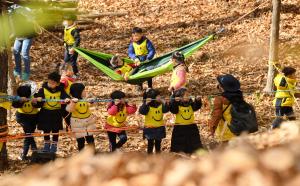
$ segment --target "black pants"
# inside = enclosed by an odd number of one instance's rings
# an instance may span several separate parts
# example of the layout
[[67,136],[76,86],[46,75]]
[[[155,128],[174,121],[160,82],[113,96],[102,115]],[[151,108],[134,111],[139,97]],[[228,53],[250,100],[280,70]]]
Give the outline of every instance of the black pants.
[[78,54],[77,52],[72,53],[74,54],[69,54],[68,48],[67,50],[66,48],[64,55],[64,62],[66,63],[70,63],[72,66],[74,74],[77,74],[78,72],[77,62]]
[[152,154],[154,149],[154,145],[155,147],[155,149],[156,153],[160,153],[161,151],[161,144],[162,140],[149,139],[147,140],[148,142],[147,153],[150,154]]
[[94,138],[91,134],[90,136],[86,136],[81,138],[77,138],[77,140],[78,150],[81,151],[85,146],[85,141],[91,146],[94,148],[95,148]]
[[[109,131],[107,131],[108,136],[110,145],[110,151],[112,152],[116,150],[116,149],[121,147],[125,144],[127,140],[127,136],[125,131],[123,131],[120,133],[113,132]],[[119,139],[119,140],[117,143],[116,140],[117,136]]]
[[[27,155],[30,148],[31,146],[31,150],[37,150],[37,146],[35,141],[34,138],[35,137],[27,137],[24,139],[23,152],[23,156],[26,156]],[[26,126],[22,126],[23,128],[23,130],[26,135],[30,135],[35,132],[35,128]]]
[[[44,130],[43,132],[46,134],[53,132],[51,133],[57,133],[60,131],[58,130]],[[52,138],[53,143],[54,142],[58,142],[59,136],[60,135],[53,135]],[[44,135],[44,141],[47,142],[45,141],[50,141],[50,135],[46,135],[45,137]]]
[[291,107],[281,107],[279,106],[274,108],[276,108],[276,117],[273,121],[272,124],[272,128],[279,128],[282,122],[283,122],[283,118],[281,117],[286,116],[287,116],[288,120],[296,120],[296,118],[294,114],[293,108]]

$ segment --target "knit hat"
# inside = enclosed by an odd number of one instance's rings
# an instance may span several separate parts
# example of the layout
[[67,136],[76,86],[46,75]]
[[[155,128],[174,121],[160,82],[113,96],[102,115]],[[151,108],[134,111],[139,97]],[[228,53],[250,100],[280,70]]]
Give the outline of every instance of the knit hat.
[[217,77],[217,79],[222,88],[226,91],[231,92],[235,92],[240,91],[240,84],[239,80],[238,80],[233,76],[229,74],[225,74],[227,75],[221,75]]
[[78,99],[82,99],[82,93],[85,88],[85,86],[81,83],[73,83],[70,88],[70,92],[71,96]]

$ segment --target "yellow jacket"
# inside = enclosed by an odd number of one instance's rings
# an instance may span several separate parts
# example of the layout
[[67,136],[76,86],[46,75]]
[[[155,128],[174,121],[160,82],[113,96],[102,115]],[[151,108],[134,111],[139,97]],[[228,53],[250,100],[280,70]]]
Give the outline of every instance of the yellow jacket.
[[295,101],[295,96],[294,98],[296,83],[296,79],[294,79],[288,78],[281,74],[278,74],[274,79],[274,84],[276,87],[277,91],[275,95],[275,99],[273,101],[273,105],[276,106],[286,106],[291,107],[294,105]]

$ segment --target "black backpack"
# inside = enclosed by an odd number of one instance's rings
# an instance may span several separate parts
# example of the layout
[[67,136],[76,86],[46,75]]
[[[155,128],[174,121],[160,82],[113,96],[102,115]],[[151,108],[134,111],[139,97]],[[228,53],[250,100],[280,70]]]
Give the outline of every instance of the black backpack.
[[232,118],[231,122],[228,126],[231,132],[237,136],[239,136],[242,132],[246,132],[251,133],[256,132],[258,129],[258,125],[255,110],[253,106],[245,102],[241,102],[243,103],[233,103],[227,106],[227,108],[222,112],[224,113],[230,105],[232,105],[231,110],[231,114]]

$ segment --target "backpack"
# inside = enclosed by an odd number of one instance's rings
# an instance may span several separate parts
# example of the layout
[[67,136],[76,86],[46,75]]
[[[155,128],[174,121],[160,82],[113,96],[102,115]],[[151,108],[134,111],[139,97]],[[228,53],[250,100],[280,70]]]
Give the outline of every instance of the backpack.
[[231,110],[231,114],[232,118],[231,122],[228,126],[231,132],[237,136],[239,136],[242,132],[246,132],[251,133],[256,132],[258,129],[258,125],[255,110],[253,106],[244,101],[245,102],[239,103],[233,103],[229,105],[226,108],[223,112],[224,113],[230,105],[232,105]]

